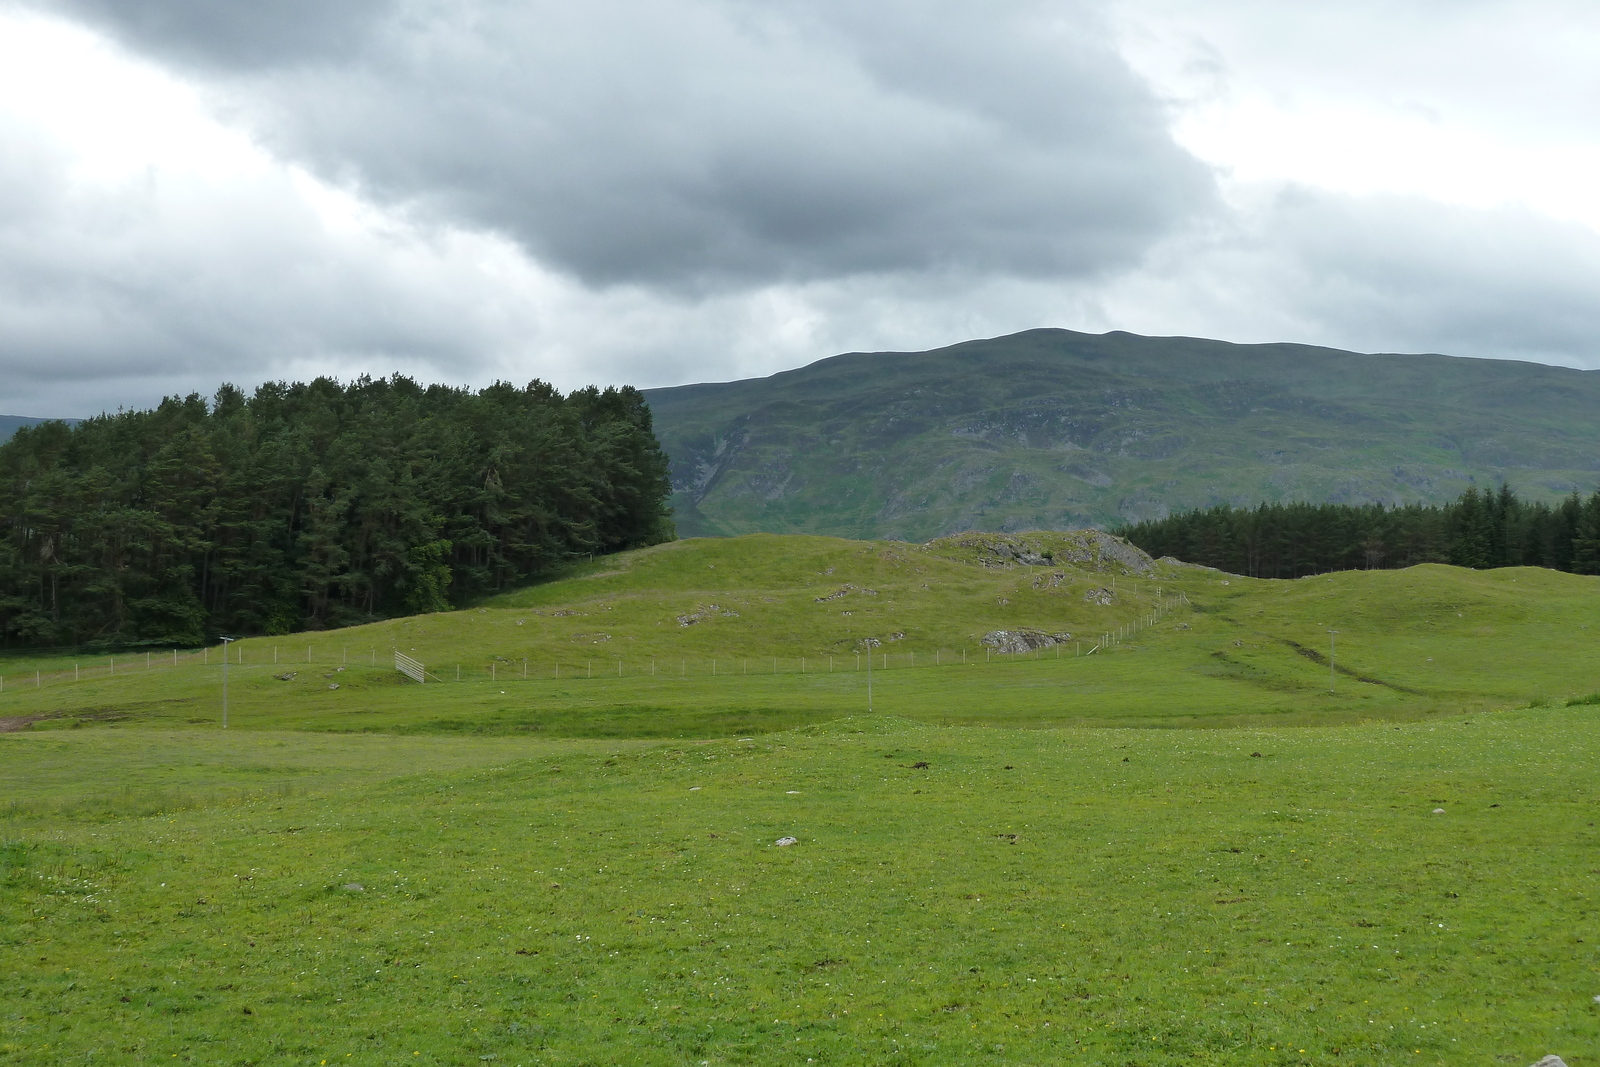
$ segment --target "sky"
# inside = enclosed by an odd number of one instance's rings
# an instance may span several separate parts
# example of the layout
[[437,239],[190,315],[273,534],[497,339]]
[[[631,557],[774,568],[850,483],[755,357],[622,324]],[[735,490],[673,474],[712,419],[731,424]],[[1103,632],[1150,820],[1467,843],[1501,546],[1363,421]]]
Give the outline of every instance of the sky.
[[428,382],[670,385],[765,375],[844,351],[917,350],[1040,326],[1320,344],[1366,351],[1433,351],[1600,369],[1600,6],[1588,0],[994,0],[982,5],[941,0],[625,0],[275,0],[0,0],[0,412],[79,417],[233,383],[404,373]]

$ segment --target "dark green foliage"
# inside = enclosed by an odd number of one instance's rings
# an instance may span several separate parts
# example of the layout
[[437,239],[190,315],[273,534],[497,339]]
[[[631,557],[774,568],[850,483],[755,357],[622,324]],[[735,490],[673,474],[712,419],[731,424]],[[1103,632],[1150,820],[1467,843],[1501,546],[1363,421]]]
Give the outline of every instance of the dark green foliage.
[[1600,573],[1600,490],[1584,500],[1576,492],[1557,505],[1522,500],[1504,485],[1496,493],[1469,489],[1455,502],[1440,506],[1410,505],[1262,504],[1253,510],[1223,506],[1195,510],[1131,525],[1117,532],[1156,557],[1171,556],[1189,562],[1256,577],[1287,578],[1339,570],[1397,568],[1430,562],[1445,562],[1478,570],[1508,566],[1537,566],[1586,574]]
[[197,644],[212,634],[282,634],[439,609],[530,578],[569,558],[670,540],[674,535],[667,507],[666,459],[654,439],[649,408],[634,388],[583,389],[566,396],[538,380],[521,389],[502,382],[476,393],[396,378],[263,384],[252,397],[225,385],[209,406],[198,396],[166,399],[158,408],[22,429],[0,449],[0,628],[7,644]]

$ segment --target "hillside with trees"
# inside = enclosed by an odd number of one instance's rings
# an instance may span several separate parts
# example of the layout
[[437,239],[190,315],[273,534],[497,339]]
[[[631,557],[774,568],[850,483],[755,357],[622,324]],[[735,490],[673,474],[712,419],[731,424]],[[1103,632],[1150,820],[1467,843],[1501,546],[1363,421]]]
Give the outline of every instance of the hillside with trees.
[[1440,506],[1413,505],[1397,507],[1299,503],[1260,505],[1254,509],[1215,506],[1133,524],[1116,531],[1155,557],[1170,557],[1251,577],[1288,578],[1339,570],[1400,568],[1436,561],[1480,570],[1511,566],[1536,566],[1583,574],[1600,574],[1600,491],[1584,499],[1575,492],[1557,504],[1523,500],[1504,485],[1496,493],[1469,489],[1455,502]]
[[166,399],[158,408],[21,428],[0,449],[0,632],[7,645],[193,645],[219,635],[282,634],[444,609],[540,575],[566,560],[672,539],[666,467],[643,395],[631,388],[561,392],[538,380],[521,389],[503,382],[477,392],[396,378],[264,384],[251,395],[224,385],[209,404],[198,395]]

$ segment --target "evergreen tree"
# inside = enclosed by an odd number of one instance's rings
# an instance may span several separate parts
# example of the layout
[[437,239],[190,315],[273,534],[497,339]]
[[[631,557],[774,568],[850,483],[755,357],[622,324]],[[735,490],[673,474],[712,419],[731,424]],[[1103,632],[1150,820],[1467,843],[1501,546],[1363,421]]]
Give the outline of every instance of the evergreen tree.
[[24,429],[0,448],[0,633],[8,644],[196,644],[217,633],[260,634],[343,625],[406,613],[436,611],[529,578],[569,559],[672,539],[666,461],[652,433],[648,407],[636,389],[585,389],[567,396],[541,381],[519,388],[500,382],[478,393],[395,378],[264,384],[251,395],[224,385],[209,404],[197,396],[166,399],[158,408]]

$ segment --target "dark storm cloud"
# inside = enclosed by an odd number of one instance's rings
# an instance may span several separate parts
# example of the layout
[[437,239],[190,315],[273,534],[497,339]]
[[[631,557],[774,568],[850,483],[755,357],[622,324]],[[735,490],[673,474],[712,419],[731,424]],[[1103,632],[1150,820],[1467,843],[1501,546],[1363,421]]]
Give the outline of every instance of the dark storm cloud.
[[1209,202],[1208,173],[1171,140],[1159,105],[1119,59],[1093,8],[1083,5],[792,2],[753,6],[716,0],[414,3],[227,5],[148,0],[71,0],[140,47],[236,71],[227,86],[276,150],[378,197],[439,218],[509,234],[539,259],[596,284],[635,282],[685,291],[868,273],[917,272],[1081,276],[1130,265],[1155,241]]

